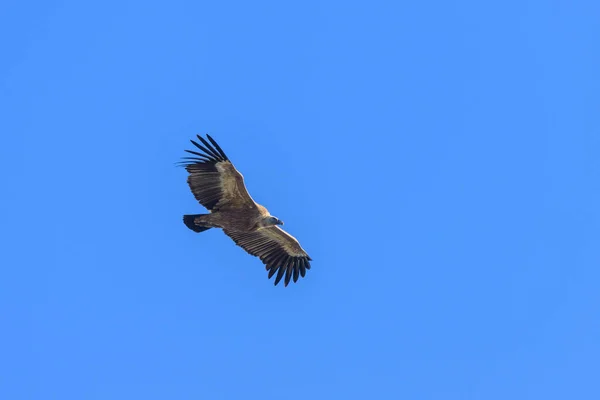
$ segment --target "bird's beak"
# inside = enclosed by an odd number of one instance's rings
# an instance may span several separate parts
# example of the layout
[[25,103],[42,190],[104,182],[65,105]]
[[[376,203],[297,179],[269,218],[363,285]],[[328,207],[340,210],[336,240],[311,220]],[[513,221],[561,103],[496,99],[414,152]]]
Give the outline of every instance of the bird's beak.
[[279,225],[284,225],[284,222],[280,220],[279,221]]

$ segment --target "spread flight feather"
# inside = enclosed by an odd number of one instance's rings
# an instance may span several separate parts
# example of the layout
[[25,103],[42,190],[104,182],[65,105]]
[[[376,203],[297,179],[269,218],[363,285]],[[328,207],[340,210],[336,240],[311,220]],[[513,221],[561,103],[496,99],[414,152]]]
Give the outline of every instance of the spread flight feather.
[[245,187],[243,176],[233,165],[219,145],[207,134],[205,139],[197,134],[198,142],[190,140],[198,150],[184,150],[193,156],[183,158],[182,164],[189,173],[187,181],[190,188],[197,201],[209,210],[210,214],[184,215],[184,222],[191,230],[199,232],[212,228],[220,228],[238,245],[251,255],[259,257],[266,267],[269,279],[277,274],[274,282],[276,286],[283,277],[285,287],[292,279],[295,283],[300,276],[304,277],[310,266],[311,259],[296,239],[277,225],[284,225],[280,220],[270,215],[267,209],[254,201]]

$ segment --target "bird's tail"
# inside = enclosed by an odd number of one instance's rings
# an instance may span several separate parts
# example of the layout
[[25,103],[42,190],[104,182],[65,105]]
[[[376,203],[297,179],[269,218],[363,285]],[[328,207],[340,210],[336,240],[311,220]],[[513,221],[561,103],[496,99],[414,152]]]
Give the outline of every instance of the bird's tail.
[[184,215],[183,217],[183,221],[184,223],[187,227],[195,232],[202,232],[207,230],[211,228],[211,226],[204,226],[200,221],[196,220],[204,214],[196,214],[194,215]]

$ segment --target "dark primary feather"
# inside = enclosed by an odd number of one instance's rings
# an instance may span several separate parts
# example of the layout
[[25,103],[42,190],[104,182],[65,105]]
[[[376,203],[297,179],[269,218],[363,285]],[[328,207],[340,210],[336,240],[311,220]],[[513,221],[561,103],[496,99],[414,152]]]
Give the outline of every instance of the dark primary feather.
[[[215,160],[220,160],[221,157],[214,150],[209,147],[211,146],[204,147],[196,142],[192,140],[190,141],[197,147],[203,151],[209,156],[213,158]],[[197,135],[198,139],[200,139],[205,146],[206,142],[201,136]]]
[[190,150],[184,150],[184,151],[194,155],[199,156],[197,157],[183,157],[187,159],[197,160],[198,158],[199,157],[203,159],[209,161],[215,161],[215,160],[205,154]]
[[285,286],[287,286],[292,276],[292,268],[293,268],[295,264],[295,260],[291,260],[293,261],[287,266],[285,278]]
[[185,152],[195,155],[197,157],[183,157],[182,159],[187,160],[180,163],[184,166],[192,165],[196,163],[216,163],[229,160],[228,158],[218,144],[208,134],[207,136],[211,142],[212,145],[199,135],[197,137],[204,146],[193,140],[189,141],[201,151],[201,152],[186,149]]
[[227,160],[228,159],[226,155],[219,145],[217,143],[211,136],[207,134],[207,137],[209,140],[215,147],[223,158],[223,159]]

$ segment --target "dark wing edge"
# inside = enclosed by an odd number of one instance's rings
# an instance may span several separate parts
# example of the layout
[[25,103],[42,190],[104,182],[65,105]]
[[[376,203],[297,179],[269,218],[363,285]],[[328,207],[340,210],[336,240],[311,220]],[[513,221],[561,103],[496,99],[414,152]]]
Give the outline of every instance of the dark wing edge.
[[225,194],[223,190],[222,179],[222,174],[217,168],[217,164],[222,163],[231,163],[227,156],[218,144],[207,134],[208,141],[199,135],[196,135],[201,144],[193,140],[189,140],[200,151],[184,150],[194,156],[182,157],[182,161],[177,164],[184,167],[189,172],[188,182],[189,186],[197,201],[209,210],[213,210]]
[[265,266],[268,272],[268,279],[270,279],[276,274],[274,283],[275,287],[284,277],[284,285],[286,288],[290,281],[297,282],[299,277],[305,277],[306,271],[311,268],[310,263],[311,259],[303,249],[295,238],[276,226],[263,229],[257,231],[245,232],[232,231],[224,230],[225,234],[232,238],[235,243],[251,255],[259,257]]
[[199,135],[196,135],[199,140],[204,145],[200,145],[197,141],[191,140],[189,141],[196,146],[201,152],[189,150],[184,151],[191,154],[195,157],[182,157],[182,161],[177,164],[186,168],[199,164],[214,164],[221,162],[229,161],[229,159],[218,144],[207,134],[207,138],[209,139],[210,143],[205,139]]

